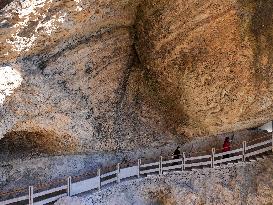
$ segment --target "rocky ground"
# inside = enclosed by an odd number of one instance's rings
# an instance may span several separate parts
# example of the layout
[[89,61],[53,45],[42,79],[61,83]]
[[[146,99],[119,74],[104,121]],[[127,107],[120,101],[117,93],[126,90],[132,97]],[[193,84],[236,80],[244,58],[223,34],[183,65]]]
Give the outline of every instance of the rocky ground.
[[198,170],[186,172],[167,173],[161,176],[157,175],[131,181],[126,181],[121,183],[91,194],[88,193],[78,197],[68,198],[64,198],[55,203],[55,205],[117,205],[179,205],[218,205],[222,204],[229,205],[269,205],[273,203],[273,181],[272,177],[273,165],[273,158],[272,154],[269,158],[260,160],[256,162],[239,163],[234,165],[222,165],[213,169],[207,168],[202,170]]

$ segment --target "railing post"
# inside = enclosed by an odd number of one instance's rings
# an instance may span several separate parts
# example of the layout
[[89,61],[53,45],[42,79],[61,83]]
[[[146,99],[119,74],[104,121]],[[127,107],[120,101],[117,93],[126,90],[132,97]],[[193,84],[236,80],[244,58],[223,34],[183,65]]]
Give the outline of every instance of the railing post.
[[164,157],[160,156],[159,169],[159,175],[162,175],[163,171],[162,168],[162,164],[163,158]]
[[140,169],[141,163],[141,159],[138,159],[138,178],[140,178]]
[[185,170],[186,158],[185,152],[183,152],[182,155],[183,155],[182,162],[182,171],[184,171]]
[[212,148],[211,159],[211,168],[214,168],[214,158],[215,152],[215,148]]
[[246,159],[246,158],[245,154],[246,156],[246,141],[243,141],[243,151],[242,152],[243,156],[242,159],[244,163]]
[[71,197],[69,196],[71,196],[71,191],[72,179],[70,175],[67,179],[67,196]]
[[116,173],[117,177],[117,183],[120,183],[120,175],[119,177],[120,173],[120,163],[118,163],[117,166],[117,175]]
[[33,186],[29,186],[29,205],[33,205]]
[[98,190],[101,190],[101,169],[98,169],[97,171],[97,175],[99,178]]
[[183,164],[184,159],[183,161],[183,156],[181,156],[181,171],[183,171],[183,167],[184,163]]
[[273,120],[272,122],[272,153],[273,151]]

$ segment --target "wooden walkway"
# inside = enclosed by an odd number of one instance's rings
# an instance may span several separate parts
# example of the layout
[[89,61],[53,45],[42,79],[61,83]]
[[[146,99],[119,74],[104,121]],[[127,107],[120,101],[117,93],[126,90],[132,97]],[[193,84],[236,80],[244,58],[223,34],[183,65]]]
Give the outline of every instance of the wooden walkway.
[[222,164],[244,162],[255,159],[264,155],[272,152],[273,143],[273,136],[270,140],[268,136],[247,142],[245,141],[240,145],[239,145],[228,152],[222,152],[222,148],[217,150],[212,148],[211,152],[200,152],[195,155],[197,156],[187,156],[187,153],[183,153],[180,159],[163,159],[163,157],[159,157],[159,160],[154,162],[144,163],[139,159],[137,164],[134,166],[122,168],[119,163],[114,170],[110,172],[102,173],[100,169],[97,171],[97,175],[93,177],[86,177],[89,175],[78,177],[67,177],[63,185],[41,191],[35,191],[35,186],[30,186],[28,189],[28,194],[18,197],[2,201],[1,198],[7,198],[7,196],[19,192],[19,190],[14,190],[7,193],[0,193],[0,205],[23,205],[27,204],[32,205],[42,205],[51,203],[65,196],[74,196],[89,191],[97,191],[107,185],[110,186],[114,183],[119,183],[124,180],[137,179],[135,178],[145,177],[151,174],[157,174],[161,175],[164,172],[176,171],[180,170],[182,172],[189,171],[195,169],[200,169],[207,167],[213,168]]

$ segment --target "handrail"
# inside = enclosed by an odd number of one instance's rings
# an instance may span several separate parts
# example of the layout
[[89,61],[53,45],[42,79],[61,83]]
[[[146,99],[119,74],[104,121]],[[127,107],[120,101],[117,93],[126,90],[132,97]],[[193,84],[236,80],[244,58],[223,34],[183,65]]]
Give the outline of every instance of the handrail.
[[196,160],[205,159],[210,157],[210,155],[203,155],[199,156],[187,158],[187,160]]
[[239,152],[240,152],[244,149],[241,148],[239,148],[237,149],[225,152],[223,152],[215,154],[215,157],[219,157],[224,155],[233,154]]
[[266,140],[268,141],[264,141],[253,145],[248,146],[246,149],[247,150],[249,150],[259,146],[262,146],[267,144],[272,143],[272,140]]
[[[83,179],[72,183],[70,176],[68,179],[67,184],[53,188],[51,186],[64,183],[64,179],[57,180],[53,182],[45,184],[40,184],[35,187],[36,193],[33,195],[33,186],[29,187],[29,194],[15,198],[9,199],[4,201],[0,201],[0,204],[7,205],[11,203],[29,200],[29,204],[34,205],[42,205],[49,202],[57,200],[65,195],[72,196],[88,191],[96,189],[100,190],[101,187],[115,182],[119,183],[121,179],[126,179],[134,177],[138,177],[153,173],[163,174],[163,171],[176,170],[178,169],[182,171],[198,167],[210,166],[213,168],[222,163],[241,160],[243,161],[250,157],[258,155],[273,149],[273,135],[271,140],[264,136],[250,141],[247,143],[267,138],[267,140],[248,146],[245,141],[240,148],[226,152],[216,153],[214,147],[212,150],[211,155],[203,155],[191,157],[186,157],[185,153],[183,153],[182,158],[163,161],[162,156],[158,161],[145,164],[141,164],[141,160],[138,160],[138,165],[136,166],[128,167],[120,169],[120,165],[118,163],[117,169],[113,171],[102,174],[99,169],[98,175],[92,178],[84,179],[83,178],[91,175],[91,171],[82,175],[73,177],[72,179]],[[26,187],[21,189],[17,189],[4,193],[0,192],[0,196],[5,196],[18,193],[26,190]],[[50,189],[37,192],[37,190],[47,187],[51,187]],[[209,151],[201,151],[200,153],[206,153]],[[38,201],[33,204],[34,198]],[[41,196],[41,201],[37,200]],[[61,194],[60,191],[64,191]],[[52,195],[54,196],[47,196]]]

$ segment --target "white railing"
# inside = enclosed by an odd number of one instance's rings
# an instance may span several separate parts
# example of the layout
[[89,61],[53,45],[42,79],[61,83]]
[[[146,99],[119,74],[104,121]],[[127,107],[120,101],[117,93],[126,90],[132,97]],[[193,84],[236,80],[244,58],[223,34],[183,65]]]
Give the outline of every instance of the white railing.
[[[211,167],[212,169],[222,163],[230,162],[245,161],[249,158],[272,150],[272,145],[273,137],[272,139],[249,145],[244,141],[242,147],[226,152],[215,153],[220,150],[212,149],[210,154],[205,154],[198,156],[190,157],[186,157],[186,153],[183,153],[182,157],[178,159],[172,159],[164,161],[162,157],[156,162],[146,164],[142,164],[140,159],[138,160],[138,164],[135,166],[120,169],[120,165],[119,163],[114,171],[113,171],[102,174],[100,168],[97,172],[97,176],[76,182],[72,182],[72,178],[68,176],[66,185],[64,185],[54,188],[36,193],[34,193],[34,187],[30,185],[28,195],[23,196],[3,201],[0,201],[0,205],[6,205],[20,202],[20,204],[39,205],[43,205],[57,200],[65,196],[73,196],[85,192],[95,190],[100,190],[102,186],[109,185],[113,183],[118,183],[122,180],[132,178],[147,176],[147,174],[162,174],[167,171],[174,170],[186,171],[195,168]],[[0,193],[0,197],[4,195]]]

